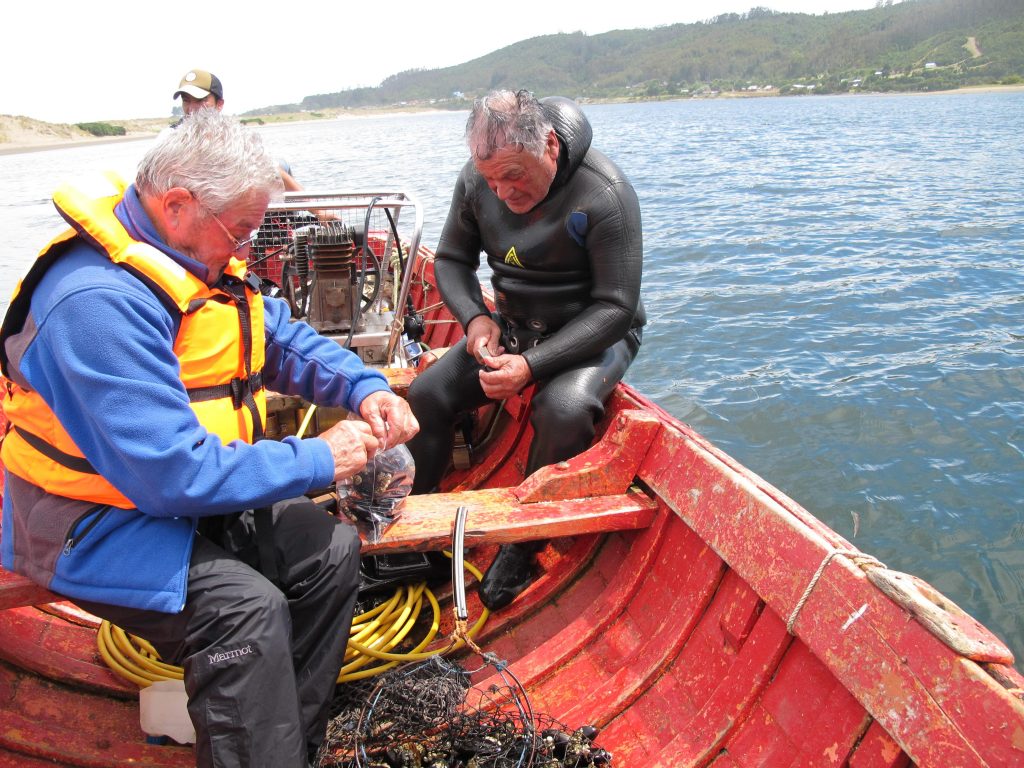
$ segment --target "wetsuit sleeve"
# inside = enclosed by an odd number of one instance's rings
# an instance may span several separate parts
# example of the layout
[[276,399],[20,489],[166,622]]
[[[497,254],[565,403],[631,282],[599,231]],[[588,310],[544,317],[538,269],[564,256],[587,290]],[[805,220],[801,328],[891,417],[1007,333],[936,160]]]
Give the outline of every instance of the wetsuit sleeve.
[[588,225],[585,242],[592,278],[591,296],[593,303],[541,345],[527,350],[523,354],[535,378],[544,379],[570,366],[594,357],[622,339],[631,327],[640,301],[643,250],[640,207],[635,191],[627,181],[620,180],[606,185],[577,208],[587,213]]
[[333,478],[333,464],[327,444],[319,439],[223,443],[199,424],[178,374],[178,362],[172,346],[176,328],[170,316],[148,289],[128,281],[96,287],[88,278],[71,279],[71,286],[46,299],[33,298],[33,317],[38,332],[22,358],[20,371],[50,406],[91,464],[145,513],[156,516],[212,515],[256,507],[326,486]]
[[465,330],[472,319],[489,311],[484,301],[477,271],[480,265],[481,241],[478,224],[473,208],[472,163],[467,163],[457,181],[449,211],[435,255],[435,275],[442,298]]
[[279,393],[300,396],[318,405],[337,406],[356,412],[365,397],[374,392],[390,390],[389,384],[383,374],[364,365],[359,357],[336,342],[319,334],[306,323],[291,321],[288,305],[281,299],[264,298],[266,339],[265,381],[268,388]]

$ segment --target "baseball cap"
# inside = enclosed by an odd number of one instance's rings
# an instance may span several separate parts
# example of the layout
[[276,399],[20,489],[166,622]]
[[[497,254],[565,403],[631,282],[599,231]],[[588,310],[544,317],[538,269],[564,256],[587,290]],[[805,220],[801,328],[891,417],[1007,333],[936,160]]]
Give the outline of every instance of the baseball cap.
[[202,99],[212,93],[218,99],[223,99],[223,88],[220,80],[213,74],[204,70],[194,69],[186,73],[180,81],[178,90],[173,94],[172,98],[176,98],[183,93],[198,99]]

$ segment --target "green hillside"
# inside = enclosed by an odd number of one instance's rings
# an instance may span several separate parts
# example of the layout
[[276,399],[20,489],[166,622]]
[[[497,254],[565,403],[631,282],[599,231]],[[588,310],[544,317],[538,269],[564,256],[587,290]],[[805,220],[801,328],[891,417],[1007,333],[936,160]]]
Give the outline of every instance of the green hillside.
[[735,91],[808,92],[943,90],[971,85],[1024,82],[1024,2],[1017,0],[883,0],[871,10],[821,15],[782,13],[759,7],[742,14],[727,14],[700,23],[672,25],[653,29],[619,30],[591,36],[581,33],[548,35],[525,40],[466,63],[442,69],[409,71],[391,75],[377,87],[306,96],[299,105],[281,105],[256,112],[271,112],[408,104],[463,107],[468,100],[497,87],[528,88],[539,95],[560,94],[582,99],[642,98]]

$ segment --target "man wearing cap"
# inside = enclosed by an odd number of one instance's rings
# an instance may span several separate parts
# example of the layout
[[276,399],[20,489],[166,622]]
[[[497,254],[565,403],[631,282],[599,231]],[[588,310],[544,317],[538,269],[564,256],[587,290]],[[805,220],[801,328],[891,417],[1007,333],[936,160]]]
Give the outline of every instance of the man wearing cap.
[[[183,114],[187,116],[200,109],[209,108],[221,111],[224,106],[223,86],[219,78],[210,72],[199,69],[191,69],[183,76],[172,98],[181,98]],[[278,164],[279,172],[286,191],[299,191],[304,188],[291,174],[289,168],[279,160]],[[165,138],[167,131],[177,127],[180,122],[161,132],[159,139]]]
[[180,82],[178,90],[174,93],[173,98],[181,97],[183,113],[188,115],[201,108],[213,108],[221,111],[224,105],[223,88],[221,81],[213,74],[204,70],[193,69],[184,75]]

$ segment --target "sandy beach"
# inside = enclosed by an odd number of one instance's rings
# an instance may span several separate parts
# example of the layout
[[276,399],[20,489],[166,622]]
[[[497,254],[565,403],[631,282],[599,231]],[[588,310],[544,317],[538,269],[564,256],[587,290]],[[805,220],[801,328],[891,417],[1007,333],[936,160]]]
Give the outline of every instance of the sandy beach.
[[23,142],[19,143],[0,143],[0,155],[28,153],[43,151],[60,148],[68,148],[87,145],[148,139],[154,138],[155,133],[145,133],[125,136],[85,138],[81,139],[61,139]]
[[171,122],[171,118],[118,120],[106,122],[126,127],[127,135],[96,137],[72,124],[49,123],[22,116],[0,115],[0,154],[20,153],[100,143],[137,140],[152,138],[164,127]]
[[[0,155],[45,151],[52,149],[115,142],[150,139],[173,122],[174,118],[136,118],[124,120],[113,119],[102,121],[114,125],[125,126],[127,135],[95,137],[73,125],[48,123],[23,116],[0,115]],[[362,119],[382,115],[407,115],[441,111],[431,107],[397,107],[392,109],[376,108],[363,108],[340,110],[325,110],[314,115],[305,113],[289,113],[262,117],[238,116],[244,121],[248,120],[261,125],[272,126],[290,125],[336,119],[347,120]]]

